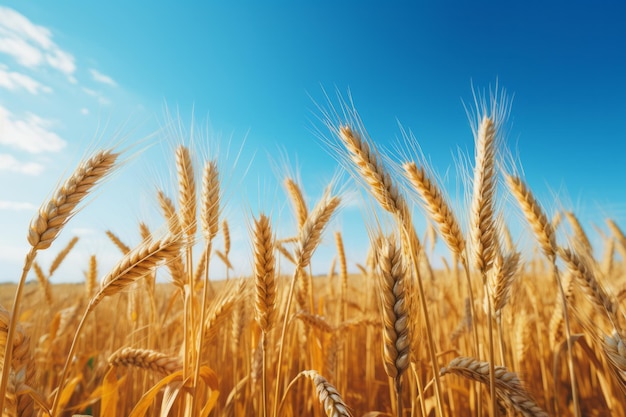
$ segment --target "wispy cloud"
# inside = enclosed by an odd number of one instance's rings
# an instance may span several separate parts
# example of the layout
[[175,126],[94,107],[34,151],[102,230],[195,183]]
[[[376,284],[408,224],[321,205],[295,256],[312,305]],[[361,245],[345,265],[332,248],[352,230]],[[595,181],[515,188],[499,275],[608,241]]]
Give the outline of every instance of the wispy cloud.
[[67,142],[51,130],[53,122],[33,114],[27,114],[23,120],[16,117],[6,108],[0,106],[0,144],[5,145],[32,153],[53,152],[58,152],[66,146]]
[[13,155],[1,153],[0,156],[0,171],[6,171],[35,176],[40,174],[44,171],[44,166],[40,164],[33,162],[21,162],[17,160]]
[[53,42],[51,31],[47,28],[33,23],[27,18],[15,10],[0,6],[0,52],[4,53],[13,57],[17,63],[25,67],[32,68],[48,66],[57,70],[66,75],[71,82],[76,82],[74,75],[76,68],[75,60],[73,55],[63,50]]
[[94,69],[89,70],[94,80],[94,81],[105,84],[115,87],[117,86],[117,84],[111,77],[104,74]]
[[37,207],[31,203],[25,202],[10,201],[0,200],[0,210],[24,211],[33,211],[37,209]]
[[107,105],[110,104],[110,100],[103,96],[100,92],[87,88],[83,87],[82,90],[88,95],[96,98],[99,104],[103,105]]
[[41,92],[46,93],[51,93],[53,89],[24,74],[13,71],[9,71],[6,66],[0,66],[0,87],[13,91],[23,89],[31,94],[36,95]]

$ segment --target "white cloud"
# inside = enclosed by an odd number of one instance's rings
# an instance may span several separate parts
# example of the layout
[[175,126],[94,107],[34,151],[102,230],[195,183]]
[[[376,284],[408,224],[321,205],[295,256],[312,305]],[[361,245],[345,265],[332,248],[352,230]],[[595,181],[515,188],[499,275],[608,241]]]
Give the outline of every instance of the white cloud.
[[20,65],[30,68],[38,67],[46,64],[67,76],[70,81],[75,82],[73,75],[76,69],[75,61],[73,55],[63,50],[52,41],[52,32],[45,27],[34,24],[27,18],[15,10],[0,6],[0,51],[13,57]]
[[26,211],[33,211],[37,209],[37,206],[33,205],[32,203],[11,201],[0,200],[0,210]]
[[88,115],[89,113],[89,109],[85,108],[81,108],[80,113],[83,115]]
[[97,82],[109,85],[115,87],[117,86],[117,83],[110,77],[94,69],[89,70],[94,80]]
[[101,93],[91,89],[83,87],[82,90],[88,95],[96,98],[99,104],[103,105],[107,105],[111,103],[110,100],[103,96]]
[[0,144],[23,150],[31,153],[52,152],[58,152],[66,146],[68,143],[55,133],[50,130],[52,123],[51,121],[30,113],[23,119],[18,119],[9,111],[0,105]]
[[27,91],[31,94],[36,95],[41,92],[46,93],[51,93],[52,89],[49,87],[44,85],[32,78],[19,72],[9,71],[4,66],[0,66],[0,87],[2,87],[12,91],[23,89]]
[[40,164],[33,162],[22,162],[18,161],[15,157],[9,154],[0,154],[0,171],[6,171],[19,173],[23,174],[36,176],[40,174],[44,170],[44,166]]

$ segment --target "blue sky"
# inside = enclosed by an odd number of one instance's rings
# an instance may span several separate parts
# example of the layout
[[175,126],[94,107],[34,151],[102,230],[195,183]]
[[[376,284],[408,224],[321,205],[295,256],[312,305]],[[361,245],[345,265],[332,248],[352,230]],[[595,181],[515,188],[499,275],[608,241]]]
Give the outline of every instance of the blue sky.
[[[335,101],[335,92],[350,93],[372,139],[382,148],[393,149],[402,137],[398,122],[412,133],[453,197],[463,201],[454,164],[459,150],[472,154],[472,135],[463,103],[473,103],[472,88],[485,89],[497,82],[513,99],[506,140],[534,191],[550,210],[560,203],[578,214],[590,234],[610,216],[626,229],[626,171],[622,170],[626,135],[626,43],[625,8],[617,2],[576,2],[470,2],[390,2],[374,6],[355,1],[281,2],[133,2],[5,1],[0,10],[0,239],[1,280],[16,280],[27,248],[26,229],[36,209],[85,153],[99,146],[122,143],[122,147],[133,144],[122,169],[99,190],[95,198],[72,221],[56,243],[57,251],[76,233],[82,240],[55,279],[80,280],[89,254],[98,253],[103,270],[120,256],[102,233],[111,228],[130,245],[137,243],[136,221],[144,220],[156,229],[161,223],[154,196],[155,186],[163,186],[174,197],[172,147],[180,139],[168,134],[166,108],[188,129],[193,118],[208,140],[195,139],[203,154],[219,158],[225,181],[227,207],[223,210],[233,229],[242,274],[249,268],[248,225],[251,213],[270,212],[284,234],[292,233],[294,223],[280,185],[286,171],[299,173],[311,205],[340,167],[318,136],[320,109],[329,107],[323,90]],[[352,198],[329,231],[342,230],[350,264],[362,262],[366,250],[363,205]],[[331,232],[320,252],[317,272],[326,272],[334,251]],[[56,249],[39,254],[42,265],[48,266]],[[241,156],[234,168],[235,154],[242,147]]]

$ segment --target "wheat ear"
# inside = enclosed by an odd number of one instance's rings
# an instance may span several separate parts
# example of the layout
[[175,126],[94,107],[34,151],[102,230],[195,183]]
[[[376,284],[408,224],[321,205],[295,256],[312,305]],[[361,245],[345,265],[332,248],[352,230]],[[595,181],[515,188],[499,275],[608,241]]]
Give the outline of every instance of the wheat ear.
[[507,175],[505,177],[510,190],[520,206],[540,245],[543,252],[547,258],[552,260],[556,253],[556,239],[553,225],[548,219],[541,207],[530,190],[522,180],[518,177]]
[[32,267],[35,273],[38,282],[41,288],[44,292],[44,295],[46,302],[51,309],[54,301],[53,300],[50,282],[49,281],[38,262],[34,261]]
[[496,241],[495,234],[498,229],[495,223],[495,212],[494,208],[496,184],[496,167],[495,163],[496,151],[496,126],[492,118],[485,115],[479,125],[476,140],[475,161],[471,210],[471,235],[475,266],[483,274],[491,268],[496,252]]
[[611,336],[605,335],[603,346],[603,352],[608,361],[609,366],[611,371],[617,380],[622,391],[622,392],[626,394],[626,345],[620,334],[614,331]]
[[273,237],[269,218],[262,213],[258,219],[254,219],[254,234],[253,238],[254,254],[254,270],[256,294],[255,310],[257,322],[262,331],[267,333],[274,325],[276,313],[275,307],[276,299],[275,267],[274,246],[274,237]]
[[574,213],[567,211],[565,215],[574,233],[575,243],[575,247],[582,253],[591,258],[593,254],[592,246],[587,235],[582,226],[580,222]]
[[89,268],[85,273],[85,290],[86,294],[89,299],[93,296],[97,285],[97,260],[96,255],[90,255]]
[[110,150],[102,150],[81,164],[54,194],[52,198],[40,208],[38,214],[31,222],[28,235],[28,240],[35,250],[47,249],[56,238],[69,219],[75,214],[78,204],[82,201],[95,185],[112,171],[118,155]]
[[72,250],[78,241],[80,239],[75,235],[68,243],[57,255],[51,264],[49,270],[48,274],[48,278],[50,278],[58,268],[67,256]]
[[180,219],[181,225],[190,242],[192,242],[197,228],[196,217],[197,202],[196,199],[196,187],[192,160],[189,149],[181,144],[175,151],[177,174],[178,178],[179,194]]
[[299,234],[298,245],[295,252],[295,257],[298,269],[305,269],[310,263],[313,253],[319,244],[321,239],[322,232],[340,203],[340,198],[336,196],[331,196],[328,190],[310,214],[302,227]]
[[202,230],[205,240],[208,242],[212,241],[219,229],[219,212],[220,190],[219,174],[217,161],[211,161],[206,163],[203,172],[202,183],[201,206],[201,214],[200,212]]
[[308,371],[302,371],[301,374],[311,380],[315,386],[317,397],[320,402],[323,406],[327,417],[332,417],[351,416],[347,406],[339,393],[333,385],[328,382],[325,378],[315,371],[310,370]]
[[465,240],[460,226],[454,214],[441,191],[434,182],[429,179],[423,167],[418,167],[414,162],[404,163],[405,174],[413,187],[424,201],[424,205],[431,217],[437,224],[442,237],[451,251],[459,257],[463,257],[463,252],[465,248]]
[[398,417],[402,417],[402,388],[401,379],[402,375],[408,368],[410,361],[410,320],[408,312],[405,285],[405,280],[407,272],[403,262],[401,249],[397,248],[393,240],[387,240],[381,249],[378,257],[379,261],[379,283],[383,329],[383,356],[385,370],[388,376],[394,380],[394,386],[396,394],[397,413]]
[[126,254],[102,280],[100,289],[91,299],[88,309],[92,310],[104,297],[111,296],[118,293],[132,283],[152,272],[155,267],[160,263],[164,261],[168,261],[178,256],[180,252],[180,238],[170,234],[160,240],[144,242]]
[[111,355],[108,359],[109,364],[113,366],[131,366],[154,371],[166,375],[179,371],[183,367],[178,359],[156,351],[147,349],[137,349],[125,347]]
[[275,322],[276,308],[275,260],[274,251],[274,238],[271,227],[269,218],[262,213],[258,219],[254,219],[254,233],[253,237],[254,255],[255,299],[255,304],[256,320],[262,331],[261,347],[263,351],[262,366],[262,402],[263,416],[267,416],[267,340],[268,334]]
[[[525,417],[548,417],[548,414],[539,407],[527,391],[522,385],[516,373],[510,372],[503,366],[496,366],[494,369],[496,393],[499,399]],[[442,376],[448,374],[455,374],[471,380],[477,381],[488,386],[490,382],[490,365],[486,362],[479,361],[473,358],[465,357],[457,357],[450,362],[449,365],[441,369],[440,373]]]
[[616,310],[616,306],[602,287],[597,280],[592,270],[577,253],[570,249],[559,249],[559,254],[563,259],[572,273],[575,281],[583,291],[598,313],[602,314],[607,314],[612,323],[617,323]]
[[287,191],[291,201],[298,223],[298,227],[302,228],[308,216],[308,209],[301,189],[297,183],[293,179],[289,178],[285,178],[284,185]]

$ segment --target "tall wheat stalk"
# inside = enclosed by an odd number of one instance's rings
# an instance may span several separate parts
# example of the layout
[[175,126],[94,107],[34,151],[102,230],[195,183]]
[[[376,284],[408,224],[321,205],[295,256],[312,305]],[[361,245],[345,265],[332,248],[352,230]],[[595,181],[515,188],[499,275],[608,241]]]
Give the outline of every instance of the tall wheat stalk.
[[[89,158],[80,163],[74,172],[54,193],[52,198],[39,209],[38,213],[31,222],[27,237],[31,247],[26,257],[22,273],[16,290],[7,337],[7,343],[4,355],[5,363],[10,363],[12,356],[12,346],[25,280],[38,251],[49,248],[57,237],[65,225],[78,210],[78,206],[98,182],[102,181],[114,169],[118,154],[109,149],[99,151]],[[9,374],[10,366],[4,366],[0,383],[0,410],[3,410],[3,405]]]

